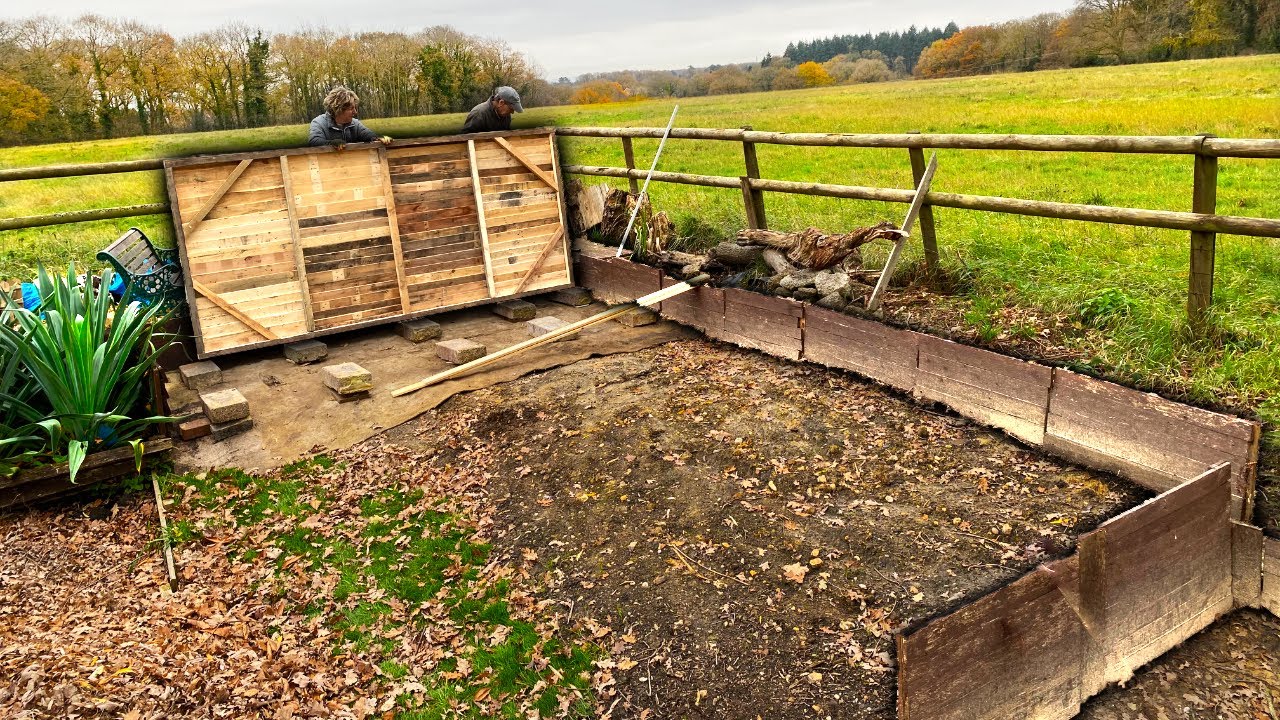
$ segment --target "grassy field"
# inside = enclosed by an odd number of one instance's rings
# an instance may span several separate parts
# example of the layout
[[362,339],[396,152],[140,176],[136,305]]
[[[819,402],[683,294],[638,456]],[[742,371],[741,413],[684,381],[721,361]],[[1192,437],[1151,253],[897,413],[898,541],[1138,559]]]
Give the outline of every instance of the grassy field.
[[[1189,238],[1183,233],[941,209],[936,211],[939,242],[947,265],[968,277],[966,322],[999,333],[1003,307],[1018,306],[1074,316],[1089,301],[1115,312],[1105,331],[1088,342],[1089,365],[1121,381],[1178,394],[1203,404],[1256,412],[1271,423],[1280,418],[1280,266],[1276,240],[1224,236],[1219,238],[1215,303],[1217,342],[1193,344],[1184,333]],[[685,127],[753,127],[768,131],[1123,134],[1186,135],[1207,132],[1223,137],[1280,138],[1280,55],[1112,68],[1097,68],[682,100],[678,124]],[[1169,210],[1190,210],[1192,161],[1190,157],[942,151],[934,187],[943,191]],[[173,156],[301,145],[305,127],[288,127],[7,149],[0,152],[2,167]],[[912,183],[905,150],[759,147],[763,175],[777,179],[908,187]],[[159,172],[78,179],[10,183],[0,197],[0,217],[164,200]],[[153,217],[0,234],[0,277],[26,276],[37,262],[83,261],[133,223],[162,242],[172,242],[167,218]],[[652,192],[656,205],[673,215],[682,234],[700,245],[730,236],[745,224],[738,191],[655,185]],[[904,206],[769,194],[766,198],[771,228],[796,229],[811,225],[836,232],[882,219],[900,221]],[[1280,218],[1280,161],[1226,160],[1219,167],[1219,212]],[[533,109],[518,118],[522,125],[663,125],[671,109],[670,100],[613,105]],[[743,173],[741,147],[730,143],[676,141],[669,144],[660,164],[663,170],[737,176]],[[461,115],[371,120],[374,130],[400,137],[455,132]],[[570,138],[562,145],[564,163],[622,165],[618,141]],[[637,162],[646,167],[658,142],[638,141]]]

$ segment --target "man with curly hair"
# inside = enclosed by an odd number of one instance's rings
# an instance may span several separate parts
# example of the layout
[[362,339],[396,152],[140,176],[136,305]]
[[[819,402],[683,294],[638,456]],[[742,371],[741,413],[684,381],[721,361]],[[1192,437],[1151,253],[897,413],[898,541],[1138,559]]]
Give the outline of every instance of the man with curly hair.
[[313,119],[310,125],[308,144],[312,146],[334,145],[340,146],[350,143],[379,141],[386,144],[391,143],[391,137],[379,136],[355,118],[359,104],[359,98],[354,92],[342,85],[337,85],[329,92],[324,101],[325,112]]

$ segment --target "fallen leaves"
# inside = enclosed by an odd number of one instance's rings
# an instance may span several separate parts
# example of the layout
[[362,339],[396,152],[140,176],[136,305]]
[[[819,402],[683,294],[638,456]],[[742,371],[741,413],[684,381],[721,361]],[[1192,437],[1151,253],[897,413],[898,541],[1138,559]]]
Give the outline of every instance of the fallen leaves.
[[794,563],[789,565],[783,566],[783,575],[786,579],[798,584],[803,582],[810,569],[801,563]]

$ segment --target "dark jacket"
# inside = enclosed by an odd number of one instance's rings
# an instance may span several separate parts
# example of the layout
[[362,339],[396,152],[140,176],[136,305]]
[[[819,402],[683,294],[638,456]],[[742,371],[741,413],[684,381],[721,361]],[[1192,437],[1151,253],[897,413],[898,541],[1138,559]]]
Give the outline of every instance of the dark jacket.
[[354,119],[344,127],[338,127],[330,114],[326,112],[313,119],[310,125],[308,145],[315,146],[361,142],[373,142],[379,140],[379,136],[361,123],[358,119]]
[[492,99],[488,99],[474,107],[468,114],[461,133],[470,133],[511,130],[511,116],[500,117],[494,107]]

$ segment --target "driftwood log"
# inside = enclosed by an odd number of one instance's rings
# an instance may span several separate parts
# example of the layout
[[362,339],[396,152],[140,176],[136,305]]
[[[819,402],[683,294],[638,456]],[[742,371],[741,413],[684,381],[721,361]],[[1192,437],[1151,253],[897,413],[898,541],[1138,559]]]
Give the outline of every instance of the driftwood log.
[[711,249],[710,256],[727,266],[741,268],[753,265],[761,258],[764,248],[757,245],[745,245],[734,242],[723,242]]
[[[639,247],[650,253],[657,253],[669,246],[676,236],[674,224],[664,212],[655,213],[647,196],[641,207],[630,236],[634,247]],[[600,230],[603,237],[615,244],[621,241],[635,206],[637,197],[625,191],[616,189],[610,191],[604,202]],[[641,240],[637,246],[636,241],[637,236]]]
[[878,239],[896,240],[901,231],[887,221],[871,227],[858,229],[845,234],[827,235],[813,227],[797,233],[788,233],[751,229],[741,231],[736,238],[739,245],[762,245],[780,252],[793,264],[805,269],[820,270],[827,269],[843,262],[857,251],[860,246]]
[[601,224],[606,198],[610,189],[606,183],[587,185],[576,179],[572,179],[566,185],[566,199],[571,227],[575,237],[585,236],[587,232]]

